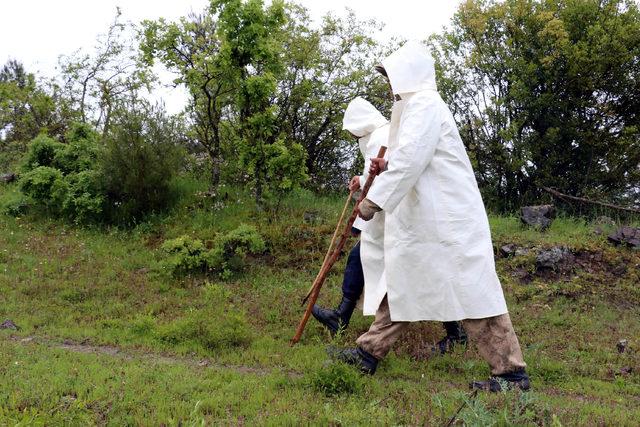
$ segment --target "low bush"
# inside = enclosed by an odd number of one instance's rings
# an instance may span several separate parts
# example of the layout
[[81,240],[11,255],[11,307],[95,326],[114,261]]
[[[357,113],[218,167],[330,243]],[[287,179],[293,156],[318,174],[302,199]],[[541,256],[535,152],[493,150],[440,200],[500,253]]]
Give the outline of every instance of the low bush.
[[93,223],[100,222],[103,218],[103,211],[106,200],[101,188],[100,174],[93,170],[86,170],[67,176],[68,185],[67,194],[63,204],[63,211],[69,218],[73,218],[76,223]]
[[60,143],[42,134],[30,142],[23,168],[25,172],[19,182],[21,191],[32,200],[37,207],[45,208],[48,214],[65,217],[77,223],[98,222],[102,220],[105,201],[100,176],[96,169],[99,152],[98,135],[86,124],[74,124],[66,136],[67,144]]
[[205,270],[206,263],[205,259],[207,250],[202,241],[185,235],[171,240],[165,241],[161,247],[166,256],[162,263],[163,268],[168,271],[173,275],[181,275]]
[[177,276],[194,273],[212,273],[224,278],[227,278],[236,272],[242,271],[247,255],[261,254],[267,249],[263,238],[254,227],[247,225],[240,225],[239,227],[214,239],[212,249],[207,249],[201,240],[187,236],[182,236],[165,242],[161,247],[166,256],[161,262],[162,268],[173,276]]
[[22,175],[20,181],[20,187],[23,193],[33,199],[36,203],[45,207],[50,211],[59,214],[67,196],[68,184],[59,170],[48,166],[38,166]]

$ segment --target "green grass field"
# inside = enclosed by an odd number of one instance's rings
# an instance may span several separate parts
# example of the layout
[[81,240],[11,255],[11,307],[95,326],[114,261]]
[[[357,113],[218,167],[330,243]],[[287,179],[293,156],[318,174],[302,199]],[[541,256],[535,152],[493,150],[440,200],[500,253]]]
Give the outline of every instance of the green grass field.
[[[154,217],[132,229],[78,228],[34,214],[23,216],[0,215],[0,322],[11,318],[21,330],[0,330],[0,425],[298,425],[447,425],[459,409],[453,425],[639,425],[640,409],[640,252],[611,246],[588,222],[560,217],[545,234],[521,228],[517,217],[491,217],[495,246],[512,243],[531,249],[526,254],[496,261],[514,323],[524,351],[534,391],[470,396],[467,382],[489,376],[488,368],[473,348],[443,357],[427,357],[427,348],[443,334],[437,323],[414,324],[374,377],[362,377],[349,367],[329,363],[325,348],[331,343],[328,334],[311,319],[300,345],[288,346],[303,309],[299,303],[317,272],[343,201],[301,192],[287,200],[277,217],[268,218],[255,212],[249,197],[232,193],[224,204],[189,197],[169,215]],[[256,226],[267,242],[268,252],[248,259],[243,271],[225,280],[202,274],[174,278],[161,269],[162,253],[159,248],[163,241],[187,234],[207,242],[243,223]],[[558,244],[569,246],[580,262],[570,271],[539,274],[534,267],[536,250]],[[321,295],[320,303],[333,306],[339,299],[343,258],[333,271]],[[347,347],[372,321],[356,314],[350,329],[331,344]],[[0,201],[18,198],[15,185],[0,186]],[[628,350],[620,354],[615,346],[621,338],[629,340]],[[184,183],[195,192],[200,184]],[[304,222],[305,211],[313,220]]]

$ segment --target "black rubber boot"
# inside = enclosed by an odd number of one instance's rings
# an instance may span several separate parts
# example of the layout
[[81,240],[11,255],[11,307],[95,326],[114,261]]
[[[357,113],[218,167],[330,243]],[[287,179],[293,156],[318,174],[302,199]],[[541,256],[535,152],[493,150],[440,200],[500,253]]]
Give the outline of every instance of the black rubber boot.
[[524,369],[511,373],[491,377],[486,381],[475,381],[470,384],[470,389],[475,390],[479,390],[493,392],[498,392],[517,389],[524,391],[528,391],[530,388],[530,383],[529,378]]
[[352,348],[339,350],[335,349],[328,349],[329,355],[333,358],[344,363],[351,365],[359,369],[363,374],[373,375],[377,369],[378,359],[372,355],[359,347],[357,348]]
[[452,322],[443,322],[443,325],[446,331],[447,335],[432,347],[432,354],[437,356],[439,355],[443,355],[452,351],[455,346],[462,345],[466,347],[467,343],[467,336],[460,322],[450,321]]
[[337,309],[333,310],[321,308],[315,304],[312,310],[313,316],[321,323],[328,328],[332,336],[336,334],[340,330],[344,330],[348,325],[354,310],[357,302],[349,299],[343,296],[342,300]]

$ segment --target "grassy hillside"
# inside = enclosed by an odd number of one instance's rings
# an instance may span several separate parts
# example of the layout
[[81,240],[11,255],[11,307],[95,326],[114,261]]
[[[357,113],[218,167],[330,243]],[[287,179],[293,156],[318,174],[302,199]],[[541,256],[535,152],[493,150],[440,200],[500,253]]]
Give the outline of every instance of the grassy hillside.
[[[466,385],[471,379],[488,377],[488,369],[473,347],[446,357],[429,358],[427,348],[443,334],[440,325],[433,323],[414,324],[374,377],[363,377],[343,365],[328,364],[325,351],[330,336],[312,319],[299,346],[288,346],[302,311],[300,300],[317,272],[343,201],[302,192],[287,200],[277,218],[255,213],[250,197],[230,191],[224,203],[189,197],[171,214],[150,219],[130,230],[75,227],[41,217],[0,215],[0,321],[11,318],[21,329],[0,331],[0,424],[110,424],[114,425],[289,424],[352,425],[363,424],[446,425],[462,405],[455,423],[473,425],[636,425],[640,416],[640,279],[640,252],[607,244],[605,236],[611,225],[602,227],[605,234],[594,233],[594,225],[569,218],[557,219],[547,233],[523,229],[515,217],[491,217],[495,247],[514,242],[522,251],[510,258],[498,257],[497,265],[533,383],[533,392],[470,396]],[[203,274],[174,277],[162,269],[162,242],[187,234],[207,244],[241,224],[255,225],[267,243],[267,253],[249,258],[242,272],[227,278]],[[574,263],[551,272],[535,268],[536,252],[555,245],[566,245],[574,255]],[[321,304],[334,305],[339,299],[343,260],[332,272],[321,296]],[[372,320],[355,314],[352,327],[332,344],[351,345]],[[14,184],[0,186],[0,202],[18,198]],[[620,354],[615,346],[622,339],[628,339],[628,349]],[[196,181],[182,184],[192,192],[203,188]]]

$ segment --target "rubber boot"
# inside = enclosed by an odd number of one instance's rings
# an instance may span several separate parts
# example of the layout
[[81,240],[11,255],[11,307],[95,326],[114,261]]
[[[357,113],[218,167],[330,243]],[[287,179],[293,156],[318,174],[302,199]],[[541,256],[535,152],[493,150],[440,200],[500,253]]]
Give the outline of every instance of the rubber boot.
[[491,377],[486,381],[475,381],[470,384],[470,389],[475,390],[479,390],[493,392],[498,392],[517,389],[524,391],[528,391],[530,388],[530,381],[526,371],[523,369],[518,371],[501,375]]
[[359,347],[355,348],[350,348],[339,350],[331,348],[327,350],[329,354],[332,358],[355,367],[359,369],[362,373],[372,375],[376,372],[378,361],[376,357]]
[[357,301],[349,299],[343,296],[342,300],[337,309],[333,310],[321,308],[315,304],[312,310],[312,313],[315,318],[326,327],[328,328],[333,337],[339,330],[344,330],[348,325],[351,317],[356,306]]
[[451,352],[456,345],[467,345],[467,336],[460,322],[450,321],[452,322],[443,322],[443,325],[446,331],[447,335],[432,347],[432,354],[436,356],[445,354]]

